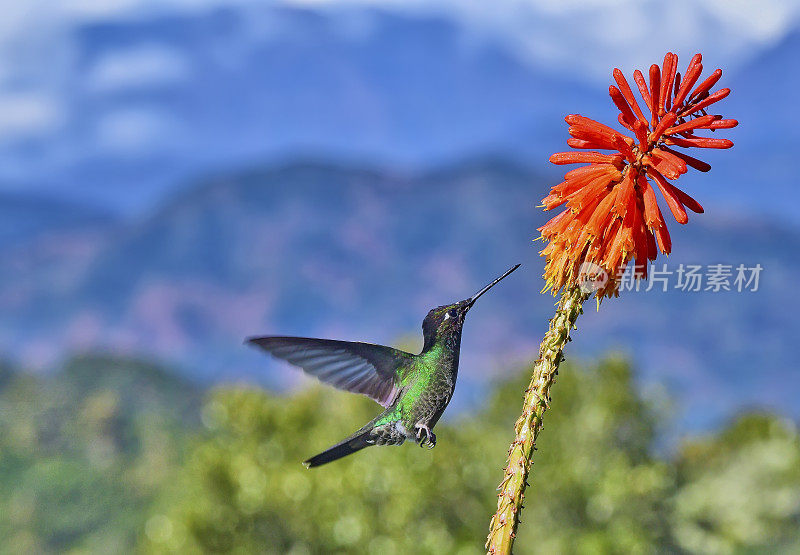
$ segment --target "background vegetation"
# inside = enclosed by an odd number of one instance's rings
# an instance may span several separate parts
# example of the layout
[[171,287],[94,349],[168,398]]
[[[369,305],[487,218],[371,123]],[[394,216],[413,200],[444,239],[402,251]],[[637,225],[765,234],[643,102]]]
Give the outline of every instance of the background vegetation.
[[[449,419],[436,428],[439,442],[432,452],[411,446],[372,449],[311,472],[298,462],[342,438],[374,414],[377,407],[369,400],[315,386],[289,397],[244,387],[219,388],[206,392],[150,363],[99,357],[84,357],[71,361],[54,377],[19,373],[6,364],[0,370],[0,534],[3,552],[126,552],[132,549],[154,553],[205,551],[320,553],[332,551],[387,553],[479,553],[526,376],[524,370],[513,380],[497,383],[485,406]],[[518,553],[683,551],[704,553],[797,552],[800,548],[800,436],[794,423],[769,413],[745,413],[717,433],[665,447],[659,439],[668,421],[663,401],[642,396],[633,383],[631,368],[622,359],[610,358],[584,369],[571,363],[563,367],[541,442],[517,547]]]

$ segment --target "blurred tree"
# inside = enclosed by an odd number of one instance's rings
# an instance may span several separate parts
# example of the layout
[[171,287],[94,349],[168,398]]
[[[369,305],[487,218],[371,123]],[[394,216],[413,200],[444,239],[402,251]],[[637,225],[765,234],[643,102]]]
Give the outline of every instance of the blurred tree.
[[[202,405],[200,389],[145,361],[81,356],[53,376],[32,376],[3,365],[0,393],[0,553],[127,553],[136,548],[146,552],[272,552],[481,553],[486,521],[495,504],[494,492],[526,374],[495,385],[483,409],[444,422],[437,429],[440,441],[432,452],[407,445],[397,448],[373,448],[319,469],[305,470],[299,461],[339,440],[379,410],[366,398],[316,387],[288,397],[253,389],[221,388],[211,391]],[[628,364],[612,357],[588,369],[564,365],[551,412],[539,442],[542,446],[515,553],[628,553],[661,551],[703,553],[800,553],[800,436],[794,424],[769,414],[745,414],[717,433],[682,444],[671,460],[652,454],[662,415],[635,388]]]
[[184,438],[195,431],[201,396],[197,388],[163,369],[145,362],[101,356],[85,356],[69,361],[61,371],[51,376],[36,376],[3,368],[0,389],[0,539],[0,553],[46,553],[72,550],[99,553],[125,553],[130,551],[142,530],[153,497],[180,467]]
[[[501,385],[484,410],[440,425],[436,450],[423,451],[409,444],[399,448],[374,448],[319,469],[305,470],[298,461],[340,439],[377,412],[374,403],[355,396],[314,388],[289,399],[253,389],[220,389],[211,397],[202,414],[210,435],[198,443],[174,492],[148,522],[146,546],[150,551],[182,551],[188,548],[219,552],[324,552],[335,550],[388,553],[426,552],[433,553],[481,553],[486,516],[494,505],[494,485],[501,472],[502,458],[524,377]],[[538,463],[537,496],[529,501],[526,521],[516,547],[519,553],[560,551],[643,552],[668,543],[663,500],[671,493],[674,482],[669,466],[649,455],[655,435],[653,414],[635,392],[627,364],[609,359],[588,371],[566,366],[559,387],[559,400],[542,438],[550,444]]]
[[680,484],[672,500],[671,525],[677,542],[685,551],[724,554],[750,551],[792,553],[800,553],[800,437],[793,423],[768,414],[749,414],[739,418],[718,435],[690,442],[683,447],[676,462]]

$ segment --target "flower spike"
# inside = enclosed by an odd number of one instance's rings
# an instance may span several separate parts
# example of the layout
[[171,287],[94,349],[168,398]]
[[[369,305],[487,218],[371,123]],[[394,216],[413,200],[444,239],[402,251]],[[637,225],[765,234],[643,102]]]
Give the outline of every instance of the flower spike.
[[671,147],[727,149],[734,145],[730,140],[695,135],[702,130],[728,129],[739,125],[737,121],[706,113],[706,109],[728,96],[730,88],[709,92],[723,75],[719,68],[698,85],[702,72],[702,55],[695,54],[684,73],[678,72],[678,57],[668,51],[661,66],[653,64],[649,69],[647,78],[637,69],[632,76],[649,115],[642,110],[627,79],[618,68],[613,71],[614,84],[609,87],[610,98],[619,111],[618,121],[630,134],[624,133],[579,114],[568,115],[565,120],[569,126],[568,146],[579,150],[553,154],[549,160],[555,164],[588,164],[567,172],[562,183],[553,187],[541,204],[547,211],[563,206],[563,211],[538,230],[547,244],[541,253],[546,259],[545,275],[546,287],[555,294],[563,288],[578,283],[581,266],[586,263],[597,265],[607,273],[609,279],[596,293],[598,299],[618,294],[619,278],[631,260],[636,261],[638,277],[646,277],[646,268],[637,268],[657,256],[657,247],[664,255],[671,251],[671,239],[655,193],[658,188],[675,221],[684,225],[688,220],[687,210],[702,214],[703,208],[696,200],[669,181],[677,179],[691,168],[703,172],[710,171],[710,165]]

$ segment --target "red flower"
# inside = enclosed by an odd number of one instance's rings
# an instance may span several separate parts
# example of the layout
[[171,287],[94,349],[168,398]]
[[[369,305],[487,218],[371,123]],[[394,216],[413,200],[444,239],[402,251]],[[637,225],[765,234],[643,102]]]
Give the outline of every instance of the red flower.
[[587,262],[598,266],[608,274],[608,281],[597,290],[597,299],[618,294],[618,279],[631,260],[635,260],[637,277],[646,277],[647,261],[657,258],[657,246],[665,255],[671,252],[671,239],[654,190],[658,188],[674,218],[683,225],[688,221],[687,209],[702,214],[701,204],[669,182],[687,172],[688,167],[704,172],[710,171],[710,165],[671,147],[728,148],[734,145],[730,140],[698,136],[696,132],[736,127],[738,121],[707,114],[707,108],[730,94],[727,88],[709,92],[723,73],[719,68],[697,85],[702,69],[700,53],[693,57],[683,77],[677,71],[677,55],[667,52],[662,68],[654,64],[649,70],[649,85],[640,71],[634,71],[634,79],[648,113],[642,110],[627,81],[618,68],[613,73],[617,86],[609,86],[609,93],[619,112],[618,121],[629,133],[623,133],[576,113],[565,117],[571,137],[567,142],[574,149],[600,149],[614,152],[572,151],[553,154],[549,160],[555,164],[588,164],[567,172],[562,183],[554,186],[542,202],[544,209],[548,211],[566,204],[566,209],[538,230],[549,243],[540,254],[546,257],[545,284],[554,294],[565,286],[578,283],[580,268]]

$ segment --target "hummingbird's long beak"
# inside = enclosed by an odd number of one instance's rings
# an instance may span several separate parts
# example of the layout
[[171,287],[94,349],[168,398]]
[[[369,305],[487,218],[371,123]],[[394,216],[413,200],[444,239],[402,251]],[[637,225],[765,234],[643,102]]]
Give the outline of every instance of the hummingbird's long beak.
[[520,264],[516,264],[516,265],[507,270],[506,272],[487,285],[470,298],[467,300],[466,309],[468,309],[472,307],[480,296],[481,296],[498,283],[510,274],[520,266]]

